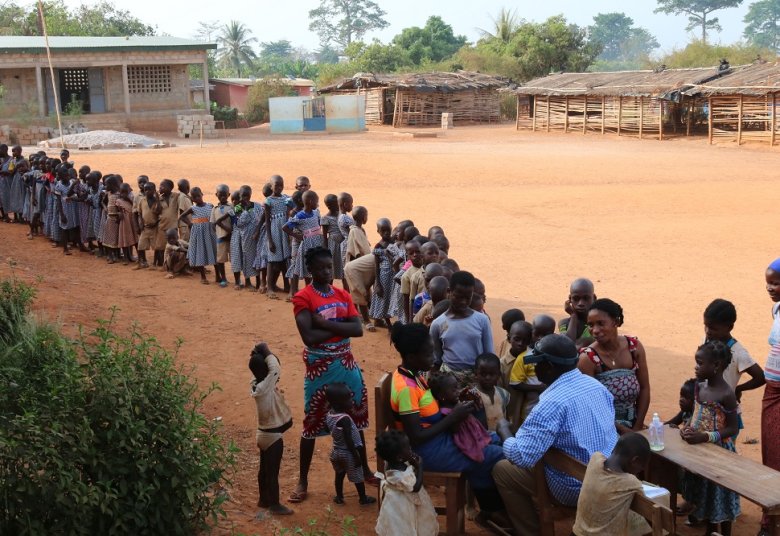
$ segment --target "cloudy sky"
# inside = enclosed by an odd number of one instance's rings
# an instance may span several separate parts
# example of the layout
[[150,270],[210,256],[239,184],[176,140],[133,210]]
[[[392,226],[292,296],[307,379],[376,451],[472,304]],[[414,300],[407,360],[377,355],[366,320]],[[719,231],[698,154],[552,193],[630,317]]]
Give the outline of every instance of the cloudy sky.
[[[624,12],[656,36],[665,52],[685,45],[690,37],[684,29],[687,24],[687,18],[652,13],[657,3],[652,0],[391,0],[376,0],[386,13],[390,28],[368,35],[387,42],[404,27],[423,26],[430,15],[438,15],[451,25],[457,34],[464,34],[473,42],[480,36],[479,28],[491,29],[492,20],[503,6],[514,10],[523,18],[533,21],[540,21],[552,15],[563,13],[568,20],[580,25],[589,25],[595,13]],[[316,50],[319,44],[318,37],[308,30],[308,11],[320,4],[318,0],[222,0],[218,2],[185,2],[181,0],[112,0],[116,8],[129,10],[145,22],[157,27],[159,32],[178,37],[192,37],[200,21],[227,21],[233,19],[245,22],[259,41],[290,40],[294,45]],[[740,40],[743,27],[743,18],[751,0],[746,0],[741,7],[717,12],[724,32],[712,35],[712,41],[730,43]],[[77,6],[84,2],[76,0],[64,0],[69,6]]]

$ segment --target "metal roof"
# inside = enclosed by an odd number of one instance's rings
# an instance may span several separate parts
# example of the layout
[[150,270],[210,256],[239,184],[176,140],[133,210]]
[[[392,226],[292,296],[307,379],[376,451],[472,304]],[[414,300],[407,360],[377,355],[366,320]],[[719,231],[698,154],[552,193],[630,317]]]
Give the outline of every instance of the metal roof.
[[[150,51],[173,50],[202,50],[217,49],[217,44],[171,37],[153,36],[101,37],[65,36],[49,36],[49,43],[52,54],[67,52],[94,51]],[[0,54],[24,53],[31,54],[45,53],[45,42],[42,36],[0,36]]]
[[[208,80],[212,83],[222,83],[231,85],[246,86],[251,86],[258,82],[262,82],[264,78],[211,78]],[[269,79],[275,82],[296,87],[314,87],[314,82],[310,79],[291,77],[280,77]]]

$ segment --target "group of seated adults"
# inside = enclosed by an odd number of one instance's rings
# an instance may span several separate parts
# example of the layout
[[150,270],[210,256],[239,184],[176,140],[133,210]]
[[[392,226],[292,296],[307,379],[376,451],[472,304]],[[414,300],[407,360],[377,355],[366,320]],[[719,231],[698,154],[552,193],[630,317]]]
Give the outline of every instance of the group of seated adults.
[[[539,534],[539,517],[534,505],[536,486],[533,468],[550,448],[556,448],[586,464],[594,452],[610,453],[618,440],[613,397],[602,383],[578,369],[579,353],[573,339],[563,334],[550,334],[537,341],[533,354],[525,358],[526,364],[534,364],[538,379],[548,387],[536,406],[514,435],[507,420],[501,420],[496,430],[502,444],[491,443],[483,448],[483,462],[477,462],[464,455],[453,441],[454,430],[473,410],[469,402],[461,402],[445,415],[441,411],[426,381],[426,373],[434,367],[433,346],[427,328],[419,324],[398,325],[393,328],[392,341],[401,358],[401,364],[394,373],[392,383],[391,406],[398,419],[398,425],[407,434],[414,449],[423,460],[426,470],[441,472],[463,472],[478,502],[482,520],[504,510],[516,534]],[[582,483],[547,466],[546,479],[551,495],[561,504],[576,506]]]

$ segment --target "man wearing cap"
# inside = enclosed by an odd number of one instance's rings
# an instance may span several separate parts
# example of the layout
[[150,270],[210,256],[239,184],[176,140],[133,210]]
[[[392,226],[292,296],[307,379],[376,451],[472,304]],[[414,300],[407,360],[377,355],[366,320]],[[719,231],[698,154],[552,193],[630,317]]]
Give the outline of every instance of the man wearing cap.
[[[597,380],[577,370],[578,353],[574,342],[565,335],[552,334],[544,337],[537,343],[534,353],[524,361],[528,364],[535,364],[536,376],[549,387],[541,394],[537,404],[513,437],[506,419],[498,423],[497,432],[503,441],[505,459],[495,465],[492,473],[515,532],[518,536],[539,534],[539,518],[533,502],[536,491],[534,468],[549,448],[556,448],[587,465],[593,452],[601,452],[609,457],[618,438],[614,423],[613,396]],[[582,482],[549,467],[545,467],[546,481],[551,494],[563,505],[576,506]]]

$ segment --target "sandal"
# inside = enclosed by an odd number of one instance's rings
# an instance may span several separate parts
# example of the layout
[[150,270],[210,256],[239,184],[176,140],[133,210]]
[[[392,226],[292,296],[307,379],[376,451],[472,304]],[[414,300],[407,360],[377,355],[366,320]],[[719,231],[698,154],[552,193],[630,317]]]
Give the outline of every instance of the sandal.
[[288,499],[288,502],[293,503],[300,503],[306,500],[308,494],[306,490],[302,491],[293,491]]
[[239,291],[243,289],[244,288],[243,285],[239,284],[235,284],[234,286],[234,290]]
[[376,328],[373,323],[369,321],[369,322],[364,323],[364,328],[369,332],[376,332]]
[[273,291],[269,291],[268,295],[268,299],[273,300],[279,300],[279,298],[277,294]]

